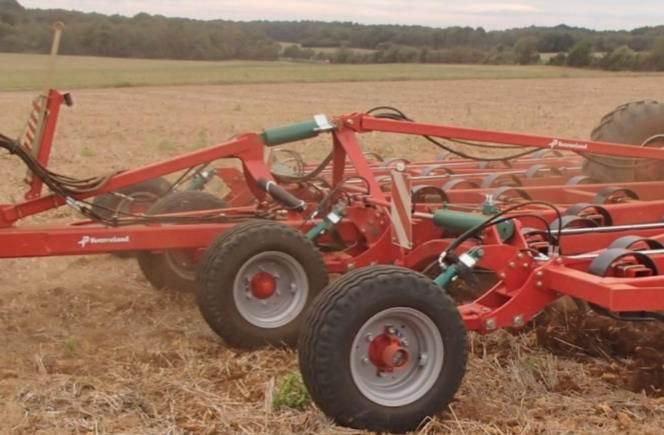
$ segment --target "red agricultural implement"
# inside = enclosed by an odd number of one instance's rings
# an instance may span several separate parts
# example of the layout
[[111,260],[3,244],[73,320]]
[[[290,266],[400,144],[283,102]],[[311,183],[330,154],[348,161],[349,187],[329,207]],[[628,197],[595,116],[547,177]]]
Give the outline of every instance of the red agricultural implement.
[[[61,105],[72,105],[71,96],[52,90],[37,99],[24,135],[19,141],[0,135],[0,146],[18,157],[28,167],[28,190],[22,203],[0,205],[0,258],[136,252],[137,260],[147,279],[157,288],[195,289],[201,312],[211,328],[230,345],[247,348],[265,345],[294,345],[298,338],[303,379],[318,406],[339,424],[378,430],[406,431],[448,404],[461,382],[466,364],[466,330],[484,332],[523,326],[562,296],[570,296],[584,307],[621,320],[661,320],[664,309],[664,277],[659,274],[664,262],[664,173],[660,167],[664,157],[664,105],[650,101],[623,105],[605,117],[589,141],[416,123],[400,111],[387,107],[330,118],[320,115],[302,123],[240,135],[222,143],[142,167],[84,180],[47,169]],[[381,156],[364,152],[360,139],[371,131],[421,137],[455,158],[421,162],[402,159],[383,161]],[[269,160],[265,150],[327,134],[332,142],[329,154],[321,163],[309,164],[293,151],[274,152]],[[67,224],[18,224],[20,220],[67,204],[84,218]],[[229,187],[224,198],[204,191],[206,183],[216,175]],[[343,274],[326,289],[330,274]],[[219,160],[231,160],[235,165],[220,166]]]
[[[427,418],[446,408],[462,382],[467,360],[467,330],[485,334],[502,328],[521,328],[562,297],[570,297],[583,309],[622,321],[664,321],[664,232],[660,182],[637,182],[595,190],[595,186],[518,188],[529,195],[520,197],[521,203],[487,212],[490,216],[440,209],[433,213],[433,219],[451,239],[435,240],[438,256],[424,274],[416,272],[407,261],[398,266],[375,265],[350,272],[324,289],[310,310],[299,343],[300,369],[313,400],[327,415],[341,425],[378,431],[402,432],[416,428]],[[550,143],[585,156],[585,173],[605,179],[661,178],[652,159],[660,160],[661,149],[644,146],[664,143],[664,106],[651,101],[622,106],[606,117],[593,136],[613,132],[619,141],[645,145],[637,148],[591,142],[552,139]],[[468,140],[540,146],[533,138],[462,130],[450,131],[445,127],[405,124],[403,131],[445,137],[453,136]],[[548,207],[557,215],[570,191],[587,195],[598,192],[592,203],[571,206],[566,214],[552,220],[541,207]],[[624,195],[616,205],[600,205],[602,199],[617,193]],[[476,273],[481,270],[494,278],[487,285],[480,282]],[[470,298],[454,289],[460,285],[472,289]],[[383,127],[384,121],[371,120],[368,128]],[[589,156],[586,152],[622,157],[616,158]],[[644,203],[632,187],[653,201]]]

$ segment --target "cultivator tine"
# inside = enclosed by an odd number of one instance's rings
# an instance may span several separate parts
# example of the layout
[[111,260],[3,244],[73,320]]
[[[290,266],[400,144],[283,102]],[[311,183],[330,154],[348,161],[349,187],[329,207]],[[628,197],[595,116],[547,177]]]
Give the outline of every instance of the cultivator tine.
[[549,173],[554,175],[561,176],[563,175],[563,171],[561,169],[549,166],[545,164],[536,164],[527,169],[525,177],[529,179],[544,176]]
[[639,200],[638,194],[632,190],[627,188],[616,186],[607,186],[599,191],[593,199],[592,204],[608,204]]
[[593,184],[597,183],[597,180],[585,175],[578,175],[569,179],[565,184],[568,186],[574,186],[584,184]]

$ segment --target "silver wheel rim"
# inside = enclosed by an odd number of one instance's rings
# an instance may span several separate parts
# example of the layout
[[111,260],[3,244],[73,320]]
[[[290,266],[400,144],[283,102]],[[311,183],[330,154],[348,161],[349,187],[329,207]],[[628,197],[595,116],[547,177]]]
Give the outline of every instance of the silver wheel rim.
[[[288,254],[278,251],[266,251],[249,258],[242,266],[236,275],[233,285],[234,300],[239,313],[247,321],[253,325],[263,328],[276,328],[286,325],[295,319],[305,307],[309,292],[309,285],[307,275],[301,263]],[[276,280],[276,289],[270,297],[261,299],[254,296],[251,289],[251,281],[253,277],[261,272],[271,274]]]
[[[429,317],[416,309],[404,307],[395,307],[381,311],[364,323],[356,335],[351,348],[350,361],[351,375],[356,386],[366,398],[379,405],[391,407],[405,406],[418,400],[430,391],[437,380],[442,370],[444,358],[444,347],[441,334],[437,327]],[[382,372],[369,359],[369,348],[373,340],[389,329],[401,339],[401,344],[410,355],[408,365],[391,372]]]

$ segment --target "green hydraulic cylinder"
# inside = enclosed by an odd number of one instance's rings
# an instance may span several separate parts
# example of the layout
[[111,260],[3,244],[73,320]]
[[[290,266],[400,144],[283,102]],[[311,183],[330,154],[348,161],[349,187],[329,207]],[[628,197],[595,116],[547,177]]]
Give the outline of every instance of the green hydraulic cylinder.
[[339,204],[318,224],[312,228],[307,232],[306,237],[310,240],[314,241],[327,232],[339,224],[345,215],[346,211],[346,204]]
[[459,264],[451,264],[433,281],[439,286],[445,290],[449,284],[459,275],[459,269],[464,266],[469,269],[472,269],[480,260],[484,254],[484,251],[480,248],[473,248],[468,251],[459,257]]
[[333,130],[334,126],[330,122],[325,115],[317,115],[311,120],[297,123],[286,126],[273,128],[264,130],[261,136],[264,143],[268,146],[275,146],[307,139],[315,137],[321,132]]
[[[492,217],[484,214],[457,211],[446,209],[435,210],[433,219],[435,223],[446,231],[446,236],[457,236],[488,221]],[[515,227],[513,221],[506,221],[496,225],[499,233],[502,240],[508,240],[515,234]]]

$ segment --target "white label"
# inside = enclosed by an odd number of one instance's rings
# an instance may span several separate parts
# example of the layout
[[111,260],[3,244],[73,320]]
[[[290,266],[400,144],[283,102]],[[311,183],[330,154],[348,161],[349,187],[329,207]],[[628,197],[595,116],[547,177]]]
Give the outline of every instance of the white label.
[[89,245],[114,244],[125,244],[130,242],[130,236],[116,236],[100,238],[85,235],[77,242],[80,247],[84,248]]

